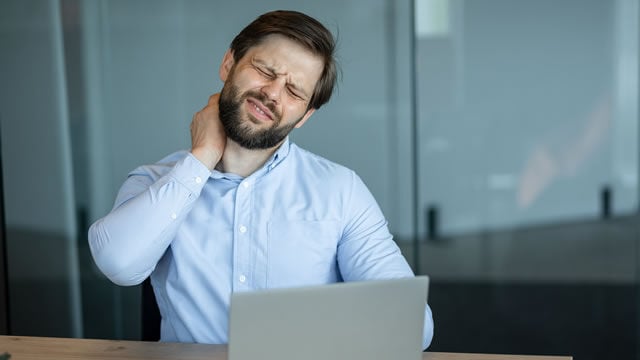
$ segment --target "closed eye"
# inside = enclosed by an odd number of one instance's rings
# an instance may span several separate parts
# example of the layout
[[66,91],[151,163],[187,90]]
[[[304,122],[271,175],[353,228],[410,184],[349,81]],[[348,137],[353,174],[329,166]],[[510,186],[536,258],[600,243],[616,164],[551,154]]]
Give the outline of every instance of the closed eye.
[[255,68],[259,73],[265,77],[270,78],[270,79],[274,77],[274,74],[265,69],[256,66]]
[[302,95],[292,88],[291,87],[287,87],[287,91],[294,97],[300,100],[305,100],[305,99]]
[[[277,74],[273,71],[267,67],[263,66],[260,64],[253,64],[253,67],[259,74],[267,79],[272,80],[276,78]],[[286,87],[287,93],[297,100],[302,101],[307,101],[305,94],[302,92],[295,86],[291,85]]]

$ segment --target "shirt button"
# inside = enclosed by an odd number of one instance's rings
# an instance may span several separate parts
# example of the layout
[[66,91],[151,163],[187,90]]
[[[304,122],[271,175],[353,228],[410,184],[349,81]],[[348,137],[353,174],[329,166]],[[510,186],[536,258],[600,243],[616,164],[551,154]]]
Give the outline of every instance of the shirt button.
[[247,230],[248,229],[244,226],[240,226],[239,230],[241,233],[245,233]]
[[244,283],[246,281],[246,277],[244,275],[240,275],[239,277],[239,281],[242,283]]
[[247,181],[243,182],[243,184],[244,188],[248,188],[250,185],[248,181]]
[[195,178],[195,182],[198,184],[200,184],[202,181],[201,176],[200,178],[199,176]]
[[177,218],[177,214],[175,213],[173,213],[170,215],[171,219],[175,220]]

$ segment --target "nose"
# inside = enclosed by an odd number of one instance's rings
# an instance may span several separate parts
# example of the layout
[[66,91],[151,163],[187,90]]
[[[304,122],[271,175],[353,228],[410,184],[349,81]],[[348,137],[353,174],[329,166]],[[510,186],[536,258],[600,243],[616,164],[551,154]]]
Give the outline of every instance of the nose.
[[260,90],[268,97],[268,99],[276,103],[279,103],[280,98],[285,85],[284,83],[284,79],[277,78],[267,82]]

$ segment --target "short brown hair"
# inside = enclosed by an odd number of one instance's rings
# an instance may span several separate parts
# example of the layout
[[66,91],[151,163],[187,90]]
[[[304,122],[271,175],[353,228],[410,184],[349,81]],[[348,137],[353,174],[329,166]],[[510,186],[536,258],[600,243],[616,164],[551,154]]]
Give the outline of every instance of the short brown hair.
[[309,108],[319,109],[323,105],[329,101],[336,83],[338,68],[334,55],[335,49],[335,41],[331,32],[317,20],[300,12],[279,10],[263,14],[243,29],[232,41],[230,48],[233,52],[235,63],[240,60],[250,48],[260,44],[265,37],[272,34],[278,34],[283,35],[297,42],[313,53],[323,58],[324,66],[321,76],[316,85],[312,96],[309,102]]

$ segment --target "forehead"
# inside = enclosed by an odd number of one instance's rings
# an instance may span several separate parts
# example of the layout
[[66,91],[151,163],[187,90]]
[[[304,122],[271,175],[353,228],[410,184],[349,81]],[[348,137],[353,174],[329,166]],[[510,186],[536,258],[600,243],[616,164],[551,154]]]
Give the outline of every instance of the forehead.
[[259,44],[249,49],[241,61],[244,60],[266,66],[279,75],[286,76],[288,80],[300,86],[309,91],[314,89],[316,83],[319,79],[324,66],[324,61],[320,56],[313,53],[300,44],[282,35],[269,35],[262,40]]

